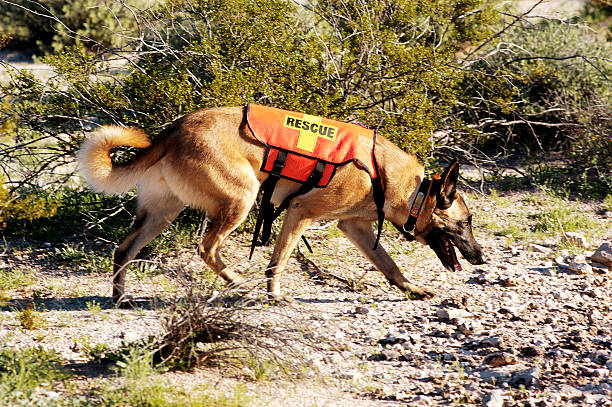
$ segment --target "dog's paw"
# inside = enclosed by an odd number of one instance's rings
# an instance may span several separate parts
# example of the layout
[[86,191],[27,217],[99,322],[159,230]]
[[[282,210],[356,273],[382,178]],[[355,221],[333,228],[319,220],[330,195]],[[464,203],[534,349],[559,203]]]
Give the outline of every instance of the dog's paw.
[[425,288],[421,288],[416,286],[412,286],[404,291],[408,300],[425,300],[433,298],[435,295],[435,291]]
[[114,303],[115,307],[119,309],[130,310],[138,308],[137,304],[133,301],[129,299],[124,299],[122,300]]
[[270,305],[279,306],[284,306],[291,305],[296,303],[296,300],[292,297],[280,294],[268,294],[268,302]]

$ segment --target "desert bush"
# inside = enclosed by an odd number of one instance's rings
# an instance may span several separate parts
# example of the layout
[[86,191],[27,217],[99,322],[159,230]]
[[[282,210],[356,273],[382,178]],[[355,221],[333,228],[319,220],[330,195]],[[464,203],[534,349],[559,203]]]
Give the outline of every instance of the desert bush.
[[24,193],[20,196],[13,194],[2,185],[0,183],[0,230],[5,229],[8,225],[6,220],[27,220],[31,221],[38,218],[52,216],[56,213],[57,207],[55,203],[51,202],[46,197],[36,193],[28,194]]
[[590,0],[585,5],[583,16],[586,20],[594,25],[602,34],[606,36],[608,40],[612,40],[612,3],[608,0]]
[[462,101],[462,108],[458,110],[459,117],[477,132],[459,134],[451,141],[451,145],[464,145],[466,150],[475,147],[495,153],[518,153],[528,157],[539,153],[538,159],[553,152],[560,152],[563,165],[556,173],[564,179],[563,186],[571,185],[573,191],[590,197],[603,196],[612,186],[612,123],[609,113],[612,109],[612,45],[584,23],[573,21],[542,21],[538,23],[518,23],[501,35],[499,44],[488,50],[489,56],[472,65],[466,77],[465,89],[467,98]]
[[306,350],[318,348],[316,340],[301,330],[299,322],[280,310],[269,307],[261,299],[253,299],[257,293],[253,290],[246,296],[232,289],[226,289],[221,292],[213,292],[210,287],[200,287],[192,281],[185,281],[183,286],[190,287],[185,296],[170,306],[165,320],[163,333],[157,337],[153,343],[156,358],[167,368],[186,370],[198,366],[220,365],[250,369],[253,378],[258,379],[272,371],[282,372],[287,376],[297,377],[301,372],[299,366],[302,362]]
[[139,36],[136,10],[155,4],[156,0],[131,0],[127,2],[108,0],[13,0],[11,1],[0,1],[0,32],[7,34],[12,38],[9,46],[14,49],[31,49],[41,56],[77,44],[81,44],[90,49],[126,48]]

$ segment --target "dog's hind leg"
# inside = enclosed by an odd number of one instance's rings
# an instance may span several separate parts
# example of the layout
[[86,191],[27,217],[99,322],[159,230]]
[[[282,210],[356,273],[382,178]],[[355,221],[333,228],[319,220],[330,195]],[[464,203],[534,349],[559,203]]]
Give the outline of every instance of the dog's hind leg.
[[312,222],[311,216],[305,216],[301,207],[290,207],[287,212],[277,239],[271,259],[266,272],[268,296],[273,300],[286,300],[287,298],[282,295],[280,286],[279,275],[284,269],[292,253],[304,231]]
[[216,214],[212,215],[209,214],[209,220],[208,229],[205,233],[199,246],[199,254],[204,261],[215,273],[221,277],[232,286],[237,287],[245,283],[244,279],[225,265],[221,255],[221,247],[224,241],[231,232],[238,227],[247,216],[256,196],[256,189],[252,199],[243,199],[240,203],[236,202],[232,202],[233,205],[222,205]]
[[421,299],[433,297],[434,293],[430,290],[419,287],[410,283],[403,275],[394,261],[379,243],[376,249],[373,248],[376,240],[376,236],[369,221],[349,220],[341,220],[338,224],[338,228],[348,237],[351,242],[357,246],[360,250],[385,276],[391,284],[404,291],[409,292]]
[[149,190],[140,195],[138,204],[137,217],[134,223],[134,231],[128,235],[115,251],[113,265],[113,291],[112,298],[114,303],[118,304],[124,299],[126,271],[130,261],[134,259],[142,248],[151,241],[166,227],[174,220],[184,207],[183,203],[171,194],[169,190],[161,191],[157,190],[155,194],[151,194]]

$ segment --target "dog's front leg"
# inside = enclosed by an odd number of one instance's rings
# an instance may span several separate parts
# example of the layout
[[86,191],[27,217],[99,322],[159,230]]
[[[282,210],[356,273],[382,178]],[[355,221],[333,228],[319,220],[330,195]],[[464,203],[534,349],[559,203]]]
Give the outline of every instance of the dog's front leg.
[[379,242],[375,251],[374,246],[376,238],[369,221],[351,220],[341,220],[338,224],[339,228],[360,250],[385,276],[391,284],[402,290],[410,293],[421,299],[434,297],[433,291],[411,284],[403,275],[394,261],[385,250]]
[[311,217],[306,217],[301,207],[292,205],[287,211],[279,236],[277,238],[273,253],[268,267],[266,270],[268,297],[272,300],[291,301],[290,297],[286,297],[282,295],[280,286],[279,275],[284,269],[294,248],[295,248],[302,234],[312,222]]

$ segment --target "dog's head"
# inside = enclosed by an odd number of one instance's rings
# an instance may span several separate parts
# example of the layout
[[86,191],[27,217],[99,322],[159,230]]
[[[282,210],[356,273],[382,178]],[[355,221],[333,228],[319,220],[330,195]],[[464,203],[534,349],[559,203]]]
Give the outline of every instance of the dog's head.
[[448,271],[461,270],[460,264],[455,253],[455,247],[459,249],[464,258],[472,264],[481,264],[485,262],[482,249],[473,236],[472,227],[472,216],[456,186],[459,173],[459,165],[455,160],[446,169],[442,175],[436,174],[433,178],[418,219],[415,226],[414,234],[416,239],[432,248]]

